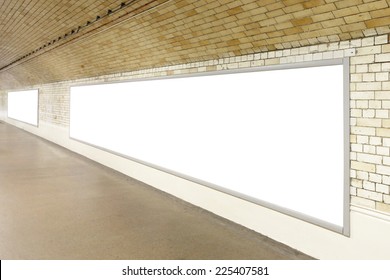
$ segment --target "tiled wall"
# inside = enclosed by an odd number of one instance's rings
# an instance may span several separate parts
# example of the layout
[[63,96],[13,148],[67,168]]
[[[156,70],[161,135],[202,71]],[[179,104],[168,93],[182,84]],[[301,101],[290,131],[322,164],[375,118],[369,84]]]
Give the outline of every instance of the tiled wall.
[[[221,70],[226,69],[233,69],[327,59],[350,57],[350,97],[351,165],[350,175],[351,179],[351,203],[357,205],[390,213],[390,81],[389,77],[390,65],[390,47],[388,34],[334,43],[327,43],[310,46],[238,56],[222,59],[211,60],[125,73],[104,76],[93,78],[37,86],[40,90],[40,121],[43,122],[65,127],[69,126],[69,89],[71,85],[127,80],[131,79]],[[5,91],[3,92],[0,100],[4,100]],[[0,105],[5,106],[4,101],[0,101]]]
[[378,37],[361,39],[362,45],[356,49],[357,51],[356,56],[351,59],[351,93],[350,95],[351,117],[351,187],[352,203],[363,205],[367,207],[383,211],[390,212],[390,198],[389,193],[390,177],[390,163],[389,159],[390,135],[389,117],[390,103],[390,82],[389,78],[390,64],[390,46],[387,35]]
[[61,126],[68,126],[69,122],[69,86],[65,83],[58,83],[54,84],[41,85],[39,93],[39,120],[45,122]]

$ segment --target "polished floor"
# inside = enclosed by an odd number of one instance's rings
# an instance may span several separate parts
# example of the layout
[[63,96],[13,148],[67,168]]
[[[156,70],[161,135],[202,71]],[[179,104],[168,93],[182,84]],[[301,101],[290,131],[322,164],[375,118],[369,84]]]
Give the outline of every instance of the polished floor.
[[310,257],[261,235],[159,191],[142,183],[115,172],[53,144],[7,124],[0,122],[0,259],[208,259],[310,259]]

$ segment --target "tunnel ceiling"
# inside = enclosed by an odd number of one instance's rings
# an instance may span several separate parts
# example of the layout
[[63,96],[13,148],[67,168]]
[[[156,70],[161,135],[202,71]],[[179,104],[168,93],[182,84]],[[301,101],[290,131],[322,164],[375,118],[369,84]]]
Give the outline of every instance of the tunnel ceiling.
[[0,89],[8,89],[21,88],[33,85],[137,70],[141,69],[255,53],[264,51],[297,47],[390,33],[390,0],[258,0],[134,0],[130,1],[100,0],[69,1],[51,0],[2,0],[0,4]]

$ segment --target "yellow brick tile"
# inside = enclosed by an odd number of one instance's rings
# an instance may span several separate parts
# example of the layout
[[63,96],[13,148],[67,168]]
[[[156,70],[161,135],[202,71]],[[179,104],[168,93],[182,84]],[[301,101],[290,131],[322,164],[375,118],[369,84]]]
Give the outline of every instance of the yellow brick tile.
[[286,6],[290,6],[295,4],[307,2],[304,0],[283,0],[280,2],[283,2]]
[[365,29],[365,25],[366,26],[363,22],[357,22],[359,23],[347,24],[340,26],[340,29],[344,32],[349,32]]
[[[282,31],[287,35],[291,35],[296,34],[303,33],[303,31],[302,27],[291,27],[293,28],[289,28]],[[298,40],[299,40],[299,36],[296,36],[298,37],[294,37]]]
[[377,128],[376,133],[377,136],[386,137],[390,137],[390,129],[384,128]]
[[324,21],[321,22],[321,25],[325,28],[333,27],[337,26],[341,26],[345,25],[345,21],[341,18],[338,18],[336,19]]
[[300,3],[292,5],[288,5],[282,9],[284,10],[284,11],[289,14],[292,13],[304,10],[305,9],[303,5]]
[[375,18],[386,17],[390,15],[390,8],[383,8],[385,9],[374,10],[370,10],[369,13],[372,18]]
[[376,210],[384,212],[390,213],[390,204],[386,204],[381,202],[376,202]]
[[283,8],[285,7],[284,3],[280,1],[277,1],[273,3],[265,6],[269,12],[270,11],[271,11]]
[[389,53],[390,51],[390,44],[385,44],[387,45],[383,45],[382,48],[382,52],[385,53]]
[[373,127],[381,127],[382,125],[382,120],[380,119],[358,118],[357,120],[357,124],[358,126]]
[[295,19],[291,20],[291,22],[294,26],[298,26],[307,25],[313,23],[313,21],[311,17],[307,17],[303,18]]
[[388,3],[385,1],[387,0],[381,0],[377,1],[373,1],[365,4],[359,5],[358,6],[359,11],[364,12],[368,11],[372,11],[381,9],[388,8]]
[[285,13],[283,9],[278,9],[271,11],[267,13],[266,12],[267,17],[271,18],[275,18],[276,21],[278,22],[276,18],[276,17],[278,17],[284,15],[285,15]]
[[317,22],[329,20],[334,19],[335,17],[332,12],[326,12],[328,13],[323,13],[316,15],[311,16],[311,17],[313,20],[313,22]]
[[362,13],[354,15],[344,17],[345,22],[349,24],[352,23],[360,22],[365,21],[371,19],[371,15],[367,12],[363,13]]
[[365,21],[365,26],[366,24],[367,28],[373,28],[375,27],[389,25],[390,23],[390,17],[382,17],[384,18],[379,18],[368,20]]
[[327,13],[325,12],[335,11],[337,9],[335,5],[332,3],[327,3],[329,4],[322,5],[315,7],[312,8],[313,13],[319,15],[317,14]]
[[358,8],[355,6],[351,6],[351,7],[340,9],[334,10],[333,13],[336,17],[343,17],[360,13]]
[[242,13],[244,11],[242,7],[238,6],[237,7],[229,9],[228,11],[227,9],[227,13],[230,15],[235,15],[239,13]]
[[355,161],[351,161],[351,169],[362,171],[371,172],[375,172],[376,168],[375,169],[375,164],[366,163]]
[[303,2],[304,9],[305,8],[307,9],[315,7],[326,4],[324,0],[310,0],[308,1]]
[[335,1],[335,4],[338,9],[347,8],[347,7],[356,6],[363,3],[363,1],[361,0],[343,0],[339,1]]

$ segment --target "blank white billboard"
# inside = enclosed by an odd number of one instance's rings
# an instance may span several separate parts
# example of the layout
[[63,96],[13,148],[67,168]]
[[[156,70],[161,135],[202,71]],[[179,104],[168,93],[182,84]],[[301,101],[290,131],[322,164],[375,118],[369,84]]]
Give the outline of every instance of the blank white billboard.
[[97,146],[151,166],[206,185],[231,194],[307,220],[341,232],[346,222],[344,212],[347,198],[345,181],[347,160],[345,154],[346,133],[344,91],[344,68],[341,60],[319,66],[310,64],[290,65],[287,69],[275,67],[236,73],[226,72],[219,74],[178,77],[152,80],[141,80],[122,83],[71,87],[71,100],[70,137]]
[[8,92],[8,117],[17,120],[36,126],[38,126],[38,90],[28,90],[24,91],[20,91]]

